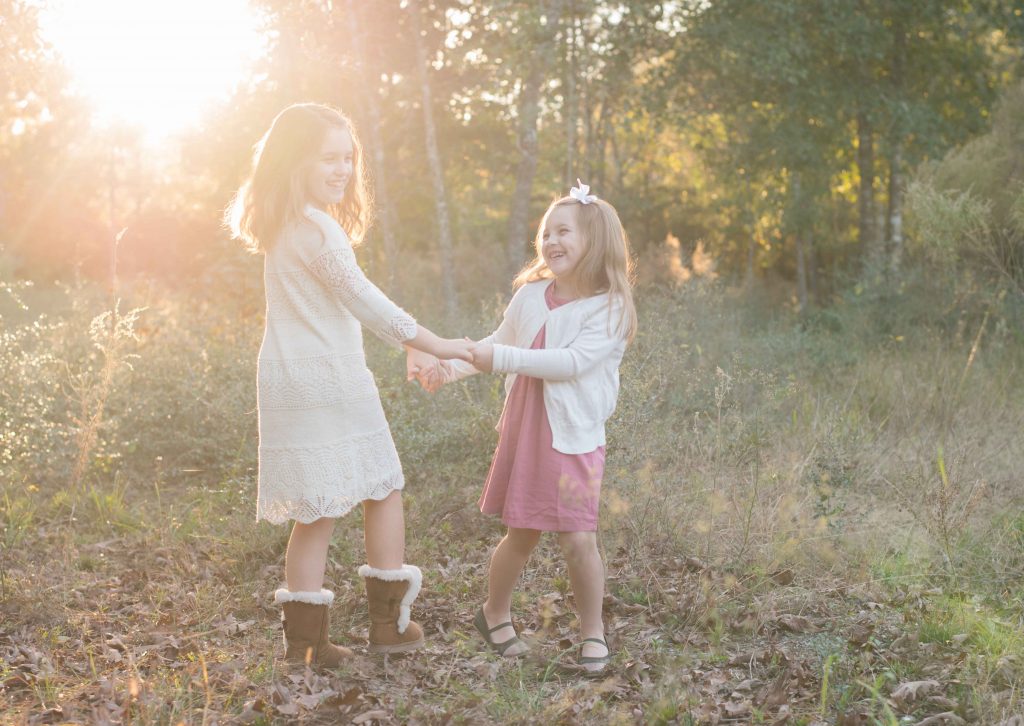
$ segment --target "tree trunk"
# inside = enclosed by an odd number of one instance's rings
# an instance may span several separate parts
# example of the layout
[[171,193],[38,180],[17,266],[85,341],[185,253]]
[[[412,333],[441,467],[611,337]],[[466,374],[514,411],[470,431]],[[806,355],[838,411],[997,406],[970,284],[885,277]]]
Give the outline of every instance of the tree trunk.
[[819,300],[819,294],[818,286],[819,282],[817,256],[813,231],[809,230],[805,238],[804,251],[805,259],[806,281],[808,303],[812,300]]
[[796,250],[797,285],[798,307],[798,311],[801,317],[805,315],[808,303],[806,261],[804,248],[805,242],[804,232],[798,231],[795,236]]
[[381,137],[382,124],[376,77],[370,70],[372,64],[366,53],[362,30],[357,13],[361,5],[352,0],[347,0],[347,14],[352,47],[360,80],[365,92],[358,97],[365,100],[364,114],[370,150],[370,160],[374,181],[374,195],[379,212],[380,227],[383,240],[385,260],[385,289],[391,297],[397,293],[396,269],[398,257],[398,247],[394,227],[393,206],[390,200],[386,175],[385,146]]
[[792,215],[792,220],[789,225],[794,236],[796,259],[797,293],[799,315],[803,318],[808,308],[807,262],[805,248],[808,236],[805,229],[806,225],[803,207],[804,202],[800,175],[794,172],[791,177],[790,185],[790,197],[788,205]]
[[444,179],[444,175],[437,138],[432,107],[432,97],[426,48],[422,34],[422,22],[420,4],[417,0],[410,0],[409,8],[413,24],[413,31],[421,91],[424,118],[426,150],[434,194],[438,228],[438,244],[440,256],[442,291],[446,313],[450,319],[454,318],[457,306],[454,279],[454,260],[451,228]]
[[896,145],[891,153],[890,164],[889,187],[888,193],[889,199],[887,221],[887,241],[888,263],[893,271],[899,270],[901,264],[903,251],[902,206],[902,149],[900,145]]
[[609,124],[608,129],[614,176],[612,183],[617,191],[624,188],[624,163],[619,149],[615,124]]
[[746,267],[744,279],[744,287],[749,290],[753,286],[754,280],[757,237],[758,218],[754,202],[749,176],[744,175],[744,196],[750,212],[750,229],[747,244],[747,252]]
[[609,139],[609,129],[610,125],[607,99],[601,101],[597,127],[597,141],[595,151],[597,155],[597,163],[593,173],[597,184],[596,188],[604,191],[605,196],[609,193],[607,189],[607,166]]
[[874,177],[874,161],[873,138],[871,123],[864,111],[857,114],[857,134],[858,138],[857,159],[860,181],[858,200],[859,224],[859,238],[862,254],[867,257],[874,253],[877,240],[875,230]]
[[[895,271],[899,269],[903,252],[902,217],[902,161],[904,120],[901,106],[896,106],[892,126],[892,137],[890,141],[888,212],[886,219],[886,235],[887,269]],[[907,47],[905,30],[902,21],[896,21],[893,26],[893,48],[892,71],[890,79],[893,87],[893,97],[901,101],[904,97],[904,83]]]
[[[580,90],[580,114],[583,121],[583,137],[580,158],[580,163],[585,182],[591,186],[594,172],[594,165],[591,157],[595,152],[596,147],[595,142],[593,95],[588,91],[587,84],[583,84]],[[583,56],[578,63],[585,68],[587,63],[586,50],[589,40],[586,30],[581,22],[579,32],[581,36],[579,44],[579,52]]]
[[118,179],[117,174],[117,144],[111,137],[108,161],[108,219],[109,253],[108,257],[109,287],[111,309],[113,309],[118,297],[118,248],[120,237],[118,233],[117,194]]
[[529,209],[533,183],[538,161],[538,128],[540,91],[547,71],[546,62],[551,54],[557,30],[557,19],[560,15],[562,4],[561,0],[551,0],[543,3],[548,24],[541,42],[529,56],[529,66],[521,88],[517,108],[519,118],[518,145],[520,155],[507,230],[506,256],[510,274],[517,274],[524,261],[524,247],[528,242]]
[[565,96],[566,146],[566,162],[564,188],[567,189],[574,184],[579,172],[575,167],[577,108],[576,76],[577,70],[577,33],[574,0],[568,0],[568,19],[566,29],[566,92]]

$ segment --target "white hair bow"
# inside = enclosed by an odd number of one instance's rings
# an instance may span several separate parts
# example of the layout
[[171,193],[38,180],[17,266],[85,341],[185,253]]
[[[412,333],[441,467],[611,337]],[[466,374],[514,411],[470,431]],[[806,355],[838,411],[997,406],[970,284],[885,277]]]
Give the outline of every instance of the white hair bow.
[[578,187],[572,187],[569,192],[569,196],[577,200],[583,204],[588,204],[597,201],[598,197],[595,195],[589,193],[590,187],[582,183],[578,177],[577,181]]

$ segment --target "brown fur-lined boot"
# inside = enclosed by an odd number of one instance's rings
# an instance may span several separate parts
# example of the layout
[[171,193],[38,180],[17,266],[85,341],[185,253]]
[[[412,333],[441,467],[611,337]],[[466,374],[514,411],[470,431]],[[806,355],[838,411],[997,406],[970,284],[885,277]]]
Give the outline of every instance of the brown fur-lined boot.
[[286,649],[285,658],[288,663],[306,663],[312,666],[331,668],[336,667],[353,655],[351,649],[329,643],[329,610],[334,598],[334,593],[323,588],[318,592],[292,591],[282,588],[275,592],[275,603],[281,604],[284,635]]
[[422,628],[415,622],[411,621],[411,605],[420,591],[422,580],[421,569],[412,565],[403,565],[400,569],[382,570],[363,565],[358,571],[365,581],[371,622],[369,632],[369,652],[394,653],[415,650],[424,644]]

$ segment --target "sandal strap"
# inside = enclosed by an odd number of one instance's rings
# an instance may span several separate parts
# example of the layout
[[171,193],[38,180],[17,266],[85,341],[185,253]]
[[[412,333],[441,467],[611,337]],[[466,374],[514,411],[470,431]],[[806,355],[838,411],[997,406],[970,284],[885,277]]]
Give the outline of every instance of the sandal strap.
[[521,642],[518,636],[514,636],[509,639],[500,643],[491,642],[490,645],[498,654],[503,656],[508,649],[515,644]]
[[578,647],[582,650],[583,645],[587,643],[593,643],[603,646],[607,651],[605,655],[599,656],[583,656],[582,654],[578,657],[578,661],[581,665],[592,664],[608,664],[610,661],[610,650],[606,641],[602,638],[590,637],[579,642]]
[[[521,642],[517,634],[511,621],[501,623],[501,624],[491,627],[487,624],[485,616],[481,607],[477,612],[474,618],[474,624],[490,648],[499,654],[503,656],[508,649],[517,643]],[[492,639],[491,635],[495,632],[505,627],[509,627],[513,629],[513,636],[507,640],[497,643]]]

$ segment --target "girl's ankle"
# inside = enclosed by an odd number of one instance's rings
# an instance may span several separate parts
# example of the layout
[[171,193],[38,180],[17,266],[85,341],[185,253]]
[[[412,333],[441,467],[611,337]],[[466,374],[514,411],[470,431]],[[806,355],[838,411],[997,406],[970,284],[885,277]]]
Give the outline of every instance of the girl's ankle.
[[506,620],[510,613],[510,606],[503,608],[496,608],[491,605],[488,600],[481,605],[484,614],[490,619],[506,616]]

